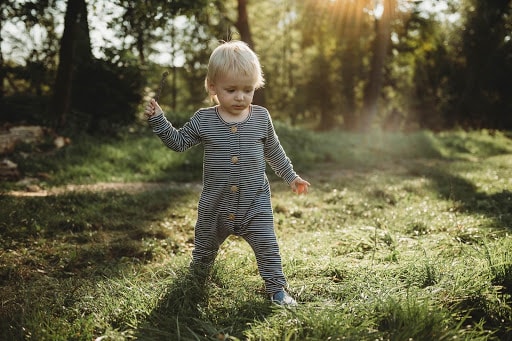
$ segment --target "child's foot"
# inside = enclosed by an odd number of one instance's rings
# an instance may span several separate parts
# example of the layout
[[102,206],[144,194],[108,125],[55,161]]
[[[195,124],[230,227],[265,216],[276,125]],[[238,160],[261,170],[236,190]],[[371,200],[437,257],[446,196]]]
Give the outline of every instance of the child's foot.
[[293,307],[297,306],[297,303],[286,291],[282,290],[277,292],[271,297],[271,302],[281,306],[283,306]]

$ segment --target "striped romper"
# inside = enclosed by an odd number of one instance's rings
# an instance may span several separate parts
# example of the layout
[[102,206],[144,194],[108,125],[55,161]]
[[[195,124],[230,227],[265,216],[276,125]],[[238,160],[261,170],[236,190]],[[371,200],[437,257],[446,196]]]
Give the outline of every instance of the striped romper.
[[202,143],[204,147],[203,172],[203,188],[198,205],[198,216],[195,228],[194,249],[192,253],[192,264],[208,266],[212,264],[223,241],[231,234],[240,236],[248,242],[255,254],[260,275],[264,279],[266,292],[271,295],[286,286],[278,245],[275,234],[269,182],[265,173],[266,161],[270,165],[274,172],[290,184],[297,176],[276,135],[268,109],[255,105],[251,105],[249,115],[244,122],[229,123],[223,120],[215,107],[199,109],[182,128],[177,129],[162,115],[156,115],[148,119],[154,133],[159,136],[165,145],[175,151],[184,151],[193,146]]

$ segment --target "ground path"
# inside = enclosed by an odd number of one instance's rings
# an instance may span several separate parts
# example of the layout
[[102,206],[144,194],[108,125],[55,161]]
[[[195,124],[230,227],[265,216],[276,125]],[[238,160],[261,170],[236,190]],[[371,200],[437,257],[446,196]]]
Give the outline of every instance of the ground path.
[[131,193],[135,193],[156,190],[163,188],[194,188],[199,189],[202,184],[195,182],[188,183],[166,182],[131,182],[127,183],[113,182],[100,182],[100,183],[76,185],[71,184],[66,186],[54,187],[47,189],[40,188],[39,186],[35,186],[31,187],[26,190],[9,191],[5,193],[10,196],[23,197],[44,197],[54,195],[61,195],[68,192],[91,192],[114,191],[119,191]]
[[[156,190],[163,188],[187,188],[200,190],[202,186],[199,181],[191,182],[101,182],[90,184],[70,184],[62,186],[43,188],[36,184],[30,184],[30,180],[24,189],[8,191],[3,194],[19,197],[43,197],[55,195],[61,195],[70,192],[91,192],[114,191],[133,193],[137,193]],[[358,175],[377,172],[407,173],[407,166],[395,162],[381,163],[377,169],[361,169],[357,170],[351,169],[344,169],[338,165],[330,163],[322,164],[322,166],[305,172],[300,175],[306,179],[317,180],[314,182],[323,182],[341,178],[351,178]],[[416,160],[416,163],[432,166],[442,161],[438,160],[434,161],[426,160]]]

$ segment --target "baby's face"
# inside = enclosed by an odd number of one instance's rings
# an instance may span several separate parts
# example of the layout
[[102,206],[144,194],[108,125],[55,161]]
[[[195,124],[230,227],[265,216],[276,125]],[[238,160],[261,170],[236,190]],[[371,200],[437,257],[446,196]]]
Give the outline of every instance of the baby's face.
[[209,84],[210,95],[216,95],[219,103],[220,109],[224,112],[235,117],[246,113],[253,99],[256,81],[255,77],[243,75],[226,74],[217,78],[214,83]]

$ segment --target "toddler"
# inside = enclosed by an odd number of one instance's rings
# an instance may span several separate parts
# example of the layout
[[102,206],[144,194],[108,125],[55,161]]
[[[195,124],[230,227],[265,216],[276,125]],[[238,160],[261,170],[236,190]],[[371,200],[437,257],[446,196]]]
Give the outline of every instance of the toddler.
[[145,114],[151,127],[167,147],[179,152],[201,143],[204,147],[203,174],[203,189],[199,201],[191,268],[209,269],[215,260],[220,246],[230,234],[241,236],[248,242],[255,254],[259,272],[265,283],[265,290],[272,302],[280,305],[295,306],[296,302],[285,290],[287,284],[283,272],[280,253],[274,229],[274,223],[269,182],[265,173],[266,161],[276,174],[289,184],[292,190],[298,194],[307,193],[310,184],[297,175],[276,134],[269,112],[263,107],[251,104],[255,90],[265,85],[263,75],[257,55],[242,41],[229,41],[218,46],[210,56],[205,84],[206,90],[215,102],[215,106],[198,110],[182,128],[176,129],[164,116],[159,104],[153,98],[145,108]]

